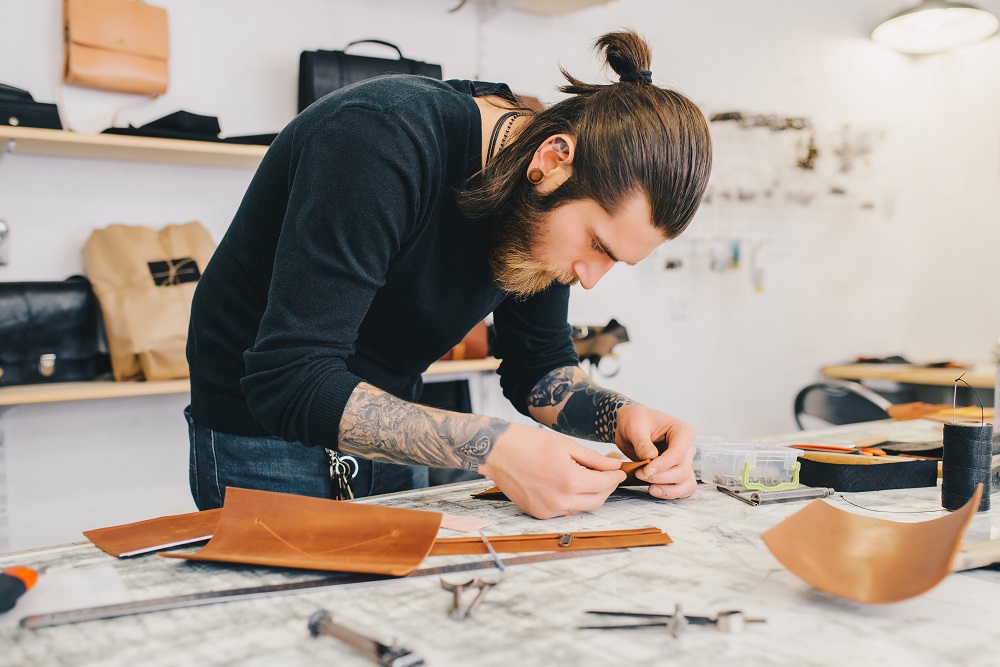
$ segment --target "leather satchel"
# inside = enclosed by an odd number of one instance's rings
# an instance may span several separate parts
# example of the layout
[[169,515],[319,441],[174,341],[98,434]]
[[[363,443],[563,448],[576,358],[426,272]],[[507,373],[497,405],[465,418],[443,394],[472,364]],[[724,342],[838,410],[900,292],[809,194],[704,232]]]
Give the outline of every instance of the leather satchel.
[[81,276],[73,276],[65,281],[0,283],[0,386],[93,380],[102,366],[102,354],[99,350],[99,307],[89,282]]
[[166,92],[168,85],[169,34],[166,10],[137,0],[64,0],[65,67],[63,80],[67,83],[112,91],[158,96]]
[[[423,62],[404,57],[398,46],[382,40],[369,39],[351,42],[341,51],[303,51],[300,56],[298,91],[298,111],[302,111],[316,100],[333,91],[348,85],[370,78],[386,74],[407,74],[423,76],[442,80],[442,69],[440,65]],[[399,55],[398,59],[391,59],[346,54],[347,49],[355,44],[370,43],[380,44],[394,49]]]

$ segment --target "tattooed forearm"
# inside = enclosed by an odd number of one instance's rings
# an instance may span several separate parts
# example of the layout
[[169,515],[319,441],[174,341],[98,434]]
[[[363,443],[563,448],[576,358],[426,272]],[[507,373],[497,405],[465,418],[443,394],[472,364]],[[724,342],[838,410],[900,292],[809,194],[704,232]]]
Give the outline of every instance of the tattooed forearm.
[[450,468],[459,468],[475,472],[487,459],[498,439],[510,427],[509,423],[499,419],[450,412],[406,402],[365,383],[361,383],[351,395],[340,423],[339,446],[341,451],[380,461]]
[[634,402],[624,396],[596,385],[579,367],[565,367],[553,371],[540,380],[529,396],[530,411],[538,420],[554,429],[572,436],[606,442],[614,442],[617,429],[617,416],[619,408]]

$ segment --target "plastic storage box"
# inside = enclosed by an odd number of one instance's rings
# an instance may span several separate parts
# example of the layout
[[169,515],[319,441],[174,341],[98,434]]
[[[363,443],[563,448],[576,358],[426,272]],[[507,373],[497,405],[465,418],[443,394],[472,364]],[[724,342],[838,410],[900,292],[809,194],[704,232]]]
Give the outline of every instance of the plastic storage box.
[[748,477],[749,482],[762,485],[767,490],[793,481],[799,450],[788,448],[762,448],[758,445],[745,445],[741,447],[726,447],[712,446],[705,448],[702,453],[700,478],[704,483],[734,487],[743,487],[742,478],[745,464],[749,463],[750,467]]
[[700,479],[701,463],[703,452],[707,449],[760,449],[766,446],[755,443],[727,440],[726,438],[713,436],[697,436],[694,440],[696,450],[693,462],[693,468],[697,478]]

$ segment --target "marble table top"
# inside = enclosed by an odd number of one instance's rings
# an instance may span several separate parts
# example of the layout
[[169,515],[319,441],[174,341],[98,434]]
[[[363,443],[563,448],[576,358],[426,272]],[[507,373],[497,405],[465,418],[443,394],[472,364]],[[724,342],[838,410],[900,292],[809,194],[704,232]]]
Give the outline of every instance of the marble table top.
[[[702,484],[693,497],[678,501],[656,501],[640,490],[620,490],[599,510],[546,521],[531,519],[510,503],[472,499],[469,494],[490,485],[483,480],[370,499],[391,506],[441,511],[490,521],[486,534],[542,533],[654,526],[665,530],[674,540],[669,546],[638,548],[604,555],[510,567],[472,619],[450,619],[451,596],[435,577],[400,580],[363,588],[335,589],[29,630],[13,623],[48,580],[110,581],[88,597],[89,605],[115,602],[113,590],[133,600],[318,578],[315,572],[177,561],[153,554],[116,560],[86,542],[0,556],[0,569],[15,564],[47,568],[39,585],[0,621],[0,665],[51,666],[74,665],[230,665],[363,666],[376,664],[331,637],[310,638],[306,621],[316,609],[328,609],[340,623],[386,642],[395,641],[421,654],[429,665],[480,666],[539,665],[798,665],[1000,665],[1000,571],[980,570],[950,575],[934,589],[914,599],[890,605],[864,605],[819,592],[787,570],[768,552],[759,535],[804,506],[804,501],[752,507]],[[713,615],[734,608],[767,620],[738,634],[726,634],[707,626],[693,626],[676,639],[663,628],[610,631],[578,629],[596,620],[585,609],[671,612],[678,603],[687,614]],[[937,488],[834,495],[824,500],[843,510],[899,521],[923,521],[943,515]],[[882,432],[895,439],[924,439],[941,425],[924,422],[882,422],[810,433],[809,442],[835,443]],[[1000,513],[995,502],[992,511],[976,515],[966,535],[966,540],[1000,539]],[[760,439],[778,445],[804,440],[799,433]],[[428,558],[427,566],[482,557]],[[442,528],[441,536],[460,535]]]

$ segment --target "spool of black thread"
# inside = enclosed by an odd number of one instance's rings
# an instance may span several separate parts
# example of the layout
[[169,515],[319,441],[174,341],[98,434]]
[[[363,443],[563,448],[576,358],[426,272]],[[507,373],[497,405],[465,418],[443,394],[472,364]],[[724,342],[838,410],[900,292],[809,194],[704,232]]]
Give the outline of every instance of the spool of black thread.
[[990,510],[990,483],[992,424],[975,422],[973,423],[948,423],[944,424],[942,478],[942,505],[945,509],[953,511],[963,507],[972,497],[978,484],[983,484],[983,493],[978,510],[982,512]]

